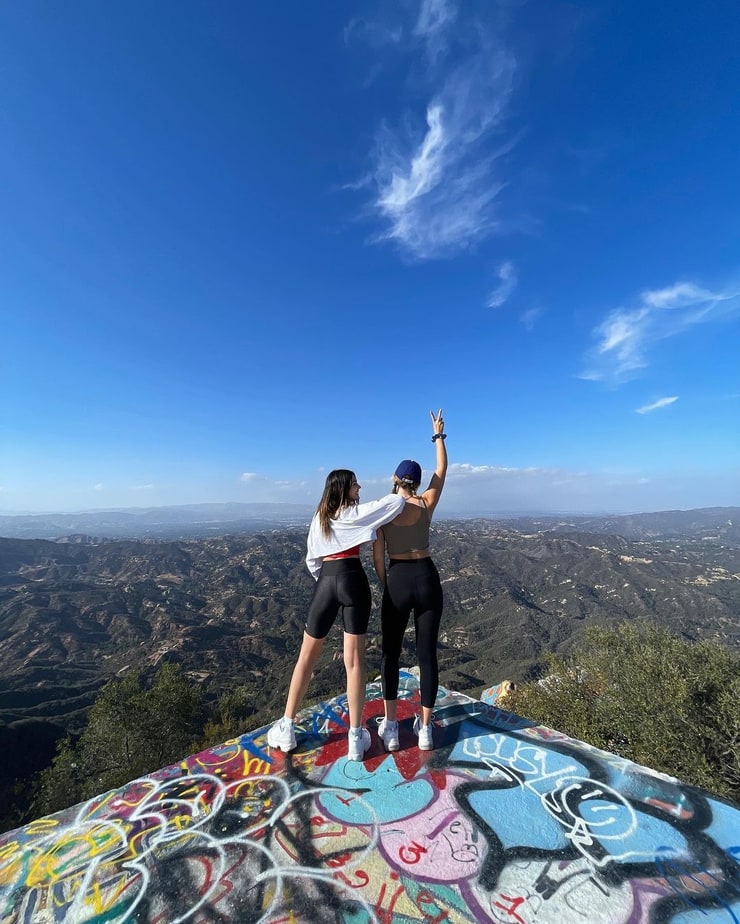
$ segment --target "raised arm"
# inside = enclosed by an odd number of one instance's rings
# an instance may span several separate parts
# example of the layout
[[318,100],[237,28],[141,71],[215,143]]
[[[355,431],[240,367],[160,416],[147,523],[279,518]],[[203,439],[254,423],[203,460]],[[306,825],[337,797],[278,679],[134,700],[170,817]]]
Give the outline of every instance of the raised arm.
[[444,430],[444,420],[441,407],[437,415],[430,411],[433,431],[432,438],[435,444],[436,458],[436,466],[428,487],[422,495],[431,516],[440,498],[443,489],[447,471],[448,460],[445,441],[446,437]]

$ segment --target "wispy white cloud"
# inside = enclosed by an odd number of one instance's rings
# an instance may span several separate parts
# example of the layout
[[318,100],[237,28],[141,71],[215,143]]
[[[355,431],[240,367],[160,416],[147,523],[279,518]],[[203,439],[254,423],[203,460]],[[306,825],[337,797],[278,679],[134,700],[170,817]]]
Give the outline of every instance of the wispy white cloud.
[[417,21],[413,31],[414,35],[423,39],[428,58],[433,62],[437,61],[447,50],[447,39],[448,29],[457,17],[457,8],[452,0],[422,0]]
[[418,14],[414,19],[412,6],[392,5],[383,9],[377,4],[370,8],[369,15],[353,17],[344,28],[344,39],[346,44],[360,43],[376,50],[385,50],[412,42],[421,46],[433,62],[447,48],[449,37],[449,28],[457,18],[458,12],[455,0],[421,0],[418,9]]
[[513,264],[509,261],[505,261],[499,267],[497,273],[499,283],[489,296],[487,306],[493,308],[501,307],[510,297],[517,285],[518,281],[517,271]]
[[650,307],[671,309],[689,306],[697,304],[721,300],[722,296],[700,287],[692,283],[681,282],[660,289],[644,291],[641,296],[644,303]]
[[712,291],[690,282],[678,282],[660,289],[642,291],[634,308],[619,308],[611,311],[592,333],[596,343],[587,353],[582,378],[618,384],[635,377],[639,370],[647,366],[649,353],[658,341],[680,334],[697,324],[716,319],[740,310],[740,290]]
[[310,483],[305,480],[281,479],[275,479],[269,478],[254,472],[243,472],[239,477],[239,482],[244,484],[251,485],[253,490],[255,489],[266,494],[277,491],[284,492],[287,490],[294,491],[301,491],[306,488]]
[[498,467],[487,465],[475,465],[468,463],[453,463],[448,466],[448,474],[450,478],[461,477],[467,477],[473,475],[488,474],[499,473],[499,474],[512,472],[518,470],[505,467]]
[[101,492],[104,488],[104,487],[103,483],[97,483],[92,486],[92,490],[96,492]]
[[150,491],[154,489],[154,484],[150,483],[141,484],[131,485],[131,490],[136,491]]
[[610,377],[617,381],[627,380],[639,369],[646,365],[644,353],[649,326],[649,311],[641,309],[634,311],[615,310],[596,328],[595,335],[599,341],[592,356],[591,367],[583,377],[598,380]]
[[293,503],[314,505],[323,488],[323,484],[317,479],[276,479],[252,472],[244,472],[237,478],[242,486],[240,493],[240,499],[256,502],[279,503]]
[[443,500],[436,516],[452,516],[457,512],[470,516],[556,513],[563,516],[579,513],[587,514],[688,509],[694,507],[731,505],[736,502],[737,472],[728,469],[715,472],[710,476],[701,472],[690,474],[668,470],[588,470],[533,466],[518,468],[469,463],[450,464]]
[[434,36],[445,30],[455,19],[457,15],[457,10],[452,0],[422,0],[417,21],[414,30],[415,34],[427,38]]
[[671,396],[669,397],[664,397],[642,406],[636,409],[636,413],[641,414],[646,414],[669,406],[673,404],[678,400],[678,396]]
[[[413,34],[417,41],[409,46],[412,54],[420,49],[428,60],[425,70],[429,95],[423,118],[407,115],[400,128],[386,123],[377,134],[369,172],[373,190],[371,206],[385,227],[374,239],[395,242],[405,255],[421,260],[447,256],[469,247],[495,230],[500,223],[493,207],[506,181],[494,169],[506,146],[501,140],[499,150],[491,150],[491,140],[508,111],[516,66],[515,58],[497,39],[492,30],[481,28],[449,0],[423,0]],[[455,38],[455,56],[440,54]]]
[[276,489],[283,490],[287,488],[296,490],[305,488],[308,482],[304,480],[282,479],[275,479],[269,478],[254,472],[243,472],[239,477],[239,482],[251,485],[261,491],[271,491]]
[[521,314],[520,319],[527,331],[532,331],[538,318],[542,315],[543,309],[539,307],[531,308],[525,311]]
[[[466,463],[454,463],[449,466],[445,494],[445,508],[450,510],[471,511],[506,514],[521,513],[541,513],[557,511],[592,511],[598,508],[596,497],[616,497],[605,489],[608,482],[617,483],[614,474],[538,466],[516,467]],[[624,481],[631,484],[633,491],[642,476],[638,474]]]
[[387,25],[376,19],[370,19],[362,17],[354,17],[344,28],[344,41],[348,44],[356,40],[375,48],[381,48],[388,45],[398,45],[403,37],[403,27],[399,24]]

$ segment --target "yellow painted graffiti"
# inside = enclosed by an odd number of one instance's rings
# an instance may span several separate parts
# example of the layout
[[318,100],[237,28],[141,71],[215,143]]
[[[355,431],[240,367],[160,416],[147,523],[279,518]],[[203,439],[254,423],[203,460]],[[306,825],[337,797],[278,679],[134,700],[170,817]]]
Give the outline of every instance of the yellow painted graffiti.
[[125,841],[117,828],[102,824],[81,833],[77,831],[64,835],[50,849],[39,854],[31,864],[27,878],[27,884],[30,888],[45,885],[78,875],[92,859],[107,855],[113,855],[125,850]]
[[246,751],[243,752],[244,762],[244,776],[261,775],[267,775],[270,771],[270,764],[266,761],[257,757],[250,757]]
[[96,914],[102,914],[106,912],[116,904],[128,885],[127,877],[123,877],[113,884],[108,883],[104,891],[98,882],[94,883],[87,895],[85,900],[85,904],[90,905]]

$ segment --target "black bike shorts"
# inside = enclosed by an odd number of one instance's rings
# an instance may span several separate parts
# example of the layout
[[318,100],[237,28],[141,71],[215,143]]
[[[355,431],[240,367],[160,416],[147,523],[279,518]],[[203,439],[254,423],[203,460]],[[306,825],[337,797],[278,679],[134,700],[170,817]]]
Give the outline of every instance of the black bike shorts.
[[324,560],[309,609],[305,627],[306,633],[313,638],[322,639],[327,636],[337,616],[341,618],[344,631],[353,635],[363,635],[367,633],[372,603],[371,592],[366,574],[359,558]]

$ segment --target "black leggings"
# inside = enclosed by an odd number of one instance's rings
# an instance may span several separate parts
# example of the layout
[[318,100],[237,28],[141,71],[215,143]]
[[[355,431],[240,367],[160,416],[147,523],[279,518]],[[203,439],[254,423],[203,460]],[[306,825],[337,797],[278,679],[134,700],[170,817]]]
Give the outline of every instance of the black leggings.
[[399,661],[402,650],[403,639],[410,615],[413,608],[416,640],[416,653],[420,671],[421,705],[427,708],[433,708],[438,691],[439,675],[437,656],[437,645],[443,605],[443,597],[439,574],[431,558],[410,561],[391,560],[388,569],[381,614],[382,639],[381,680],[384,700],[397,700],[399,680]]
[[338,614],[345,632],[354,635],[366,635],[372,606],[371,592],[366,574],[359,558],[331,559],[323,562],[306,620],[305,630],[308,635],[316,639],[322,639],[327,636]]

